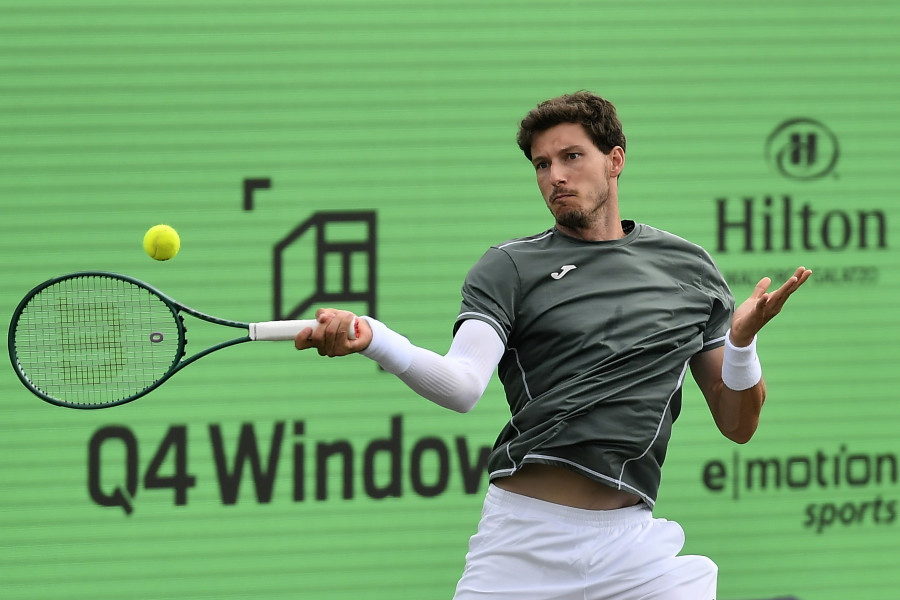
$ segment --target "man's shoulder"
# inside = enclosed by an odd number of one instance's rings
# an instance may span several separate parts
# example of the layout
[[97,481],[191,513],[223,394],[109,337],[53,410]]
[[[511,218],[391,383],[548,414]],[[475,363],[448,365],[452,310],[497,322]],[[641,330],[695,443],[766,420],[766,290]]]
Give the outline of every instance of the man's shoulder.
[[702,246],[683,237],[669,231],[645,224],[640,224],[640,238],[646,242],[654,242],[661,245],[687,249],[703,251]]
[[714,258],[703,246],[673,233],[644,224],[641,234],[646,247],[641,251],[646,254],[657,257],[663,261],[666,269],[688,279],[697,278],[701,281],[721,281],[721,274]]
[[515,274],[523,264],[533,266],[535,260],[540,261],[550,260],[555,253],[551,250],[554,246],[554,230],[550,229],[540,233],[506,240],[489,247],[482,256],[471,268],[469,272],[469,278],[479,275],[495,279],[502,279]]
[[491,249],[501,250],[509,253],[517,250],[526,249],[537,246],[546,246],[554,238],[554,230],[550,229],[539,233],[531,235],[506,240],[500,243],[491,246]]

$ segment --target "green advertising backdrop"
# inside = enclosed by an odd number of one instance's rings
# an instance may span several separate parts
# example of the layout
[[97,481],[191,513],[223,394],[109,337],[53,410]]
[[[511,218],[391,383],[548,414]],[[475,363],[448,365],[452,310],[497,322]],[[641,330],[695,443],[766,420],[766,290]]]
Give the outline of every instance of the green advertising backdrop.
[[[326,301],[374,315],[422,346],[446,352],[465,272],[491,243],[546,230],[551,224],[527,162],[513,143],[518,120],[541,99],[582,88],[598,92],[617,103],[628,138],[628,162],[619,187],[623,214],[698,242],[713,254],[740,301],[765,274],[780,280],[801,263],[815,275],[759,340],[770,395],[759,432],[748,445],[734,446],[718,433],[695,385],[687,381],[655,514],[681,522],[687,533],[686,552],[709,555],[720,565],[720,599],[895,600],[900,584],[898,530],[898,288],[896,172],[900,134],[900,6],[892,1],[637,2],[387,1],[312,2],[5,0],[0,5],[0,312],[9,316],[28,289],[53,276],[86,269],[126,272],[209,314],[248,322],[311,314]],[[105,411],[73,411],[45,404],[24,390],[10,367],[0,370],[0,591],[3,598],[203,598],[418,599],[451,597],[486,489],[484,456],[508,415],[496,380],[471,414],[459,415],[425,402],[362,356],[331,360],[295,352],[289,343],[244,344],[206,357],[142,400]],[[170,262],[154,262],[141,249],[143,233],[157,223],[169,223],[181,233],[182,252]],[[189,321],[189,351],[220,340],[221,331]]]

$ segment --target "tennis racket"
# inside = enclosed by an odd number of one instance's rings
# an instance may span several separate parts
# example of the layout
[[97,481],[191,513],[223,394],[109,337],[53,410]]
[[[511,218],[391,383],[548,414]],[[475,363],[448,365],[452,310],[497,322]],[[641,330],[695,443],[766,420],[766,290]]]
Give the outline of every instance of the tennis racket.
[[[250,341],[292,340],[305,328],[317,328],[318,322],[312,319],[245,323],[214,317],[185,306],[145,283],[125,275],[101,272],[79,272],[50,279],[31,290],[19,304],[12,317],[8,337],[9,356],[18,377],[29,390],[47,402],[64,407],[84,409],[103,408],[127,403],[149,393],[186,366],[219,349]],[[244,335],[219,343],[187,357],[184,313],[213,324],[244,330]],[[357,332],[353,326],[347,336],[354,340]]]

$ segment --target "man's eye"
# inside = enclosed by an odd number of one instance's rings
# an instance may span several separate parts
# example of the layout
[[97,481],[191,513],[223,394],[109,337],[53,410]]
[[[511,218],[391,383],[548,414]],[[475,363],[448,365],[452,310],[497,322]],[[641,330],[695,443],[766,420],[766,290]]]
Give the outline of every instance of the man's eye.
[[568,154],[568,158],[571,160],[574,160],[580,157],[581,155],[581,153],[573,152]]
[[548,167],[548,163],[546,162],[537,162],[539,163],[535,163],[535,169],[538,170],[546,169]]

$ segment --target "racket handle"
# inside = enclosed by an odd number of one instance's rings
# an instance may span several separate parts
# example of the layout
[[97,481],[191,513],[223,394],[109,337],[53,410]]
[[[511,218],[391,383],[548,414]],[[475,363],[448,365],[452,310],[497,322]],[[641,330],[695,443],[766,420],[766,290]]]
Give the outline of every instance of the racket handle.
[[[249,335],[251,340],[256,341],[292,341],[303,330],[307,328],[316,329],[320,323],[313,319],[307,319],[305,320],[289,320],[254,323],[249,323]],[[352,326],[348,332],[348,339],[356,339],[357,335],[358,327],[357,319],[355,318]]]

